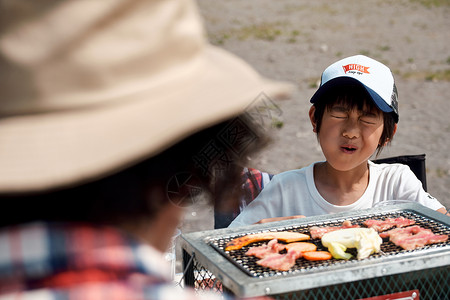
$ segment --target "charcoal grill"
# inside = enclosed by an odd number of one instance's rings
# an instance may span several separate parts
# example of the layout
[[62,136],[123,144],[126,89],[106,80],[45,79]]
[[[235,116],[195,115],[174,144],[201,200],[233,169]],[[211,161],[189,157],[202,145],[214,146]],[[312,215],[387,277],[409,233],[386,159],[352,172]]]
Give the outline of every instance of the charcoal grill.
[[[413,290],[422,299],[450,299],[449,275],[450,271],[450,241],[429,245],[413,250],[405,250],[384,239],[380,252],[362,260],[352,259],[348,260],[308,261],[304,259],[298,259],[295,266],[289,271],[281,272],[262,267],[256,264],[257,258],[244,255],[249,247],[261,245],[262,242],[249,245],[239,250],[229,251],[224,250],[226,243],[234,238],[253,233],[276,231],[289,231],[307,233],[312,226],[340,226],[345,219],[360,225],[369,218],[382,219],[401,216],[415,220],[417,225],[430,229],[436,234],[450,234],[450,217],[434,211],[415,203],[409,203],[392,206],[386,206],[352,212],[282,221],[236,228],[214,230],[183,234],[182,239],[183,258],[185,269],[185,284],[201,289],[207,287],[245,297],[267,295],[282,299],[358,299]],[[318,246],[318,250],[326,250],[318,240],[309,240]]]

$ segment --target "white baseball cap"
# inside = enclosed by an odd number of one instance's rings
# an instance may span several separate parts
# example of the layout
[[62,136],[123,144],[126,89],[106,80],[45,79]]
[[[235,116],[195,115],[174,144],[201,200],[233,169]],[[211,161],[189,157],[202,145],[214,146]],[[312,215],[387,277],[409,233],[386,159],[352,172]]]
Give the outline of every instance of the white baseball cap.
[[356,83],[362,86],[379,109],[384,112],[395,112],[395,121],[398,122],[398,103],[397,101],[398,95],[393,76],[389,68],[383,64],[373,59],[363,55],[357,55],[348,57],[334,63],[325,69],[321,77],[321,83],[319,88],[310,100],[311,104],[317,102],[326,91],[333,87],[347,83]]

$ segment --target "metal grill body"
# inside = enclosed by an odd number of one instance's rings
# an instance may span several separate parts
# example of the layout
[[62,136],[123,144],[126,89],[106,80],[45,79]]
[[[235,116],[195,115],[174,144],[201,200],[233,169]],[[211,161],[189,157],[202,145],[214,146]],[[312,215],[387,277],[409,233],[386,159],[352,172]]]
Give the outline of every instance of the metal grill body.
[[[239,228],[204,231],[183,235],[182,244],[185,268],[185,284],[201,289],[212,287],[213,290],[229,292],[242,297],[269,295],[279,299],[358,299],[417,289],[421,299],[450,299],[449,275],[450,267],[450,242],[439,243],[407,251],[386,240],[382,243],[381,252],[359,261],[355,258],[348,260],[309,261],[298,259],[294,267],[285,272],[276,271],[256,265],[257,258],[244,255],[249,247],[261,245],[262,242],[249,245],[239,250],[229,251],[224,250],[226,243],[237,237],[254,233],[272,231],[291,231],[309,234],[309,229],[313,226],[340,226],[345,219],[360,225],[367,219],[382,219],[402,216],[416,221],[416,225],[432,230],[436,234],[450,234],[450,218],[446,216],[417,204],[410,203],[393,206],[388,206],[359,211],[247,226]],[[316,244],[319,250],[326,250],[318,239],[308,241]]]

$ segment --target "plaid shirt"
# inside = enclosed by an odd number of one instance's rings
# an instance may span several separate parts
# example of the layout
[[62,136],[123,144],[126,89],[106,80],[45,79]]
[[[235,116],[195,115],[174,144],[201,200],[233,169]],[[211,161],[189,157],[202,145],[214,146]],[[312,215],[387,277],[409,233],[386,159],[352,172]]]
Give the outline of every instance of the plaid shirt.
[[253,168],[244,168],[242,176],[243,180],[243,184],[242,187],[244,192],[244,196],[241,201],[239,211],[233,212],[233,218],[237,217],[237,216],[249,203],[255,199],[264,188],[273,178],[274,174],[267,173]]
[[178,300],[189,299],[225,299],[224,295],[197,293],[190,289],[183,289],[168,280],[169,268],[161,253],[149,246],[138,242],[120,231],[107,227],[95,227],[84,224],[62,224],[35,223],[0,229],[0,300],[11,299],[17,300],[26,299],[59,299],[106,299],[110,300],[123,299],[174,299]]

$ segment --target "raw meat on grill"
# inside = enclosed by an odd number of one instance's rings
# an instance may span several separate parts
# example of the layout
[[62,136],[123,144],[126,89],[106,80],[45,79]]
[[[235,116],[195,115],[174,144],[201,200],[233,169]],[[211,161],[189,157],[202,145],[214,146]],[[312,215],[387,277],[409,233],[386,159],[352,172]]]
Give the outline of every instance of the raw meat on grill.
[[259,265],[270,268],[276,270],[283,271],[287,271],[291,269],[295,264],[296,260],[302,256],[302,252],[297,250],[296,248],[291,248],[287,253],[283,254],[278,254],[280,253],[270,255],[256,262]]
[[379,232],[381,232],[389,229],[395,226],[395,227],[399,228],[409,226],[415,224],[415,221],[413,220],[402,217],[397,217],[399,218],[387,218],[384,220],[369,219],[363,222],[364,225],[370,228],[372,228]]
[[351,221],[347,220],[342,223],[342,226],[321,227],[315,226],[311,227],[310,230],[311,238],[316,239],[320,239],[322,238],[324,234],[341,229],[352,228],[357,228],[361,226],[357,225],[358,224],[352,225]]
[[266,244],[259,246],[251,247],[245,254],[249,256],[253,256],[257,257],[261,259],[273,254],[277,254],[281,251],[285,249],[288,251],[291,249],[294,249],[299,252],[314,251],[318,248],[315,244],[304,242],[297,242],[288,244],[284,244],[278,243],[277,239],[273,239]]
[[261,246],[251,247],[245,254],[249,256],[253,256],[257,257],[261,259],[273,254],[278,254],[280,251],[285,249],[286,245],[278,243],[277,239],[274,239],[268,242],[268,243]]
[[386,232],[380,233],[380,237],[384,238],[388,236],[390,241],[406,250],[412,250],[430,244],[444,242],[448,240],[448,235],[438,235],[434,234],[431,230],[423,228],[419,226],[410,226],[412,227],[401,228],[397,228],[390,230]]

